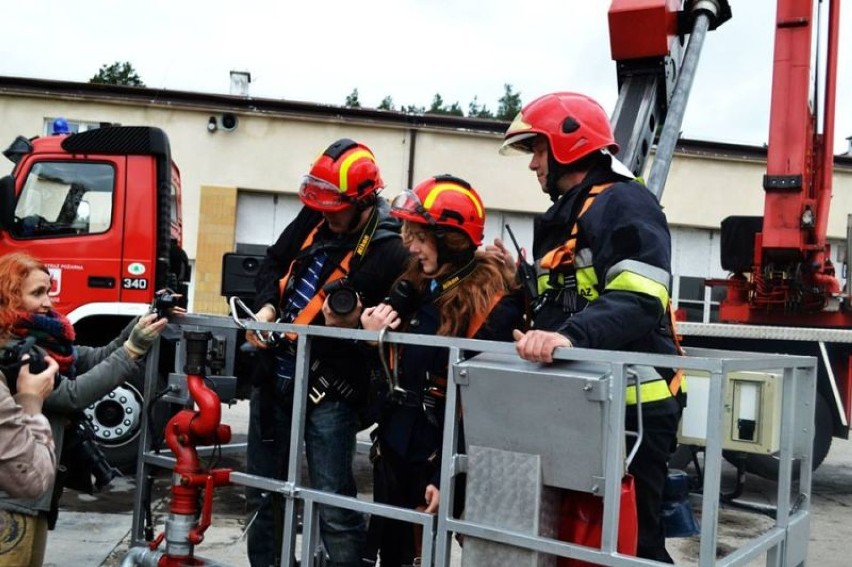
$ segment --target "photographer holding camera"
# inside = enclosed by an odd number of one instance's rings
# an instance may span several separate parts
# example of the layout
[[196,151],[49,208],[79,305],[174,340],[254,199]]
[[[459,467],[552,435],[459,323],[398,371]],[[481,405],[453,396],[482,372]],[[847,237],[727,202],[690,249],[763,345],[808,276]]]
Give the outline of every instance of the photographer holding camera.
[[[513,274],[496,255],[478,250],[484,236],[485,210],[480,197],[468,182],[450,175],[440,175],[424,180],[412,190],[404,191],[391,202],[391,214],[403,220],[402,236],[411,256],[406,269],[385,302],[363,311],[361,322],[364,329],[375,330],[390,328],[419,334],[507,341],[512,341],[512,330],[522,325],[523,306]],[[405,344],[391,346],[380,353],[385,371],[395,370],[399,389],[385,395],[374,435],[376,442],[371,457],[374,467],[374,501],[434,513],[439,509],[441,449],[449,356],[447,349],[433,346]],[[378,550],[381,567],[398,567],[415,564],[420,538],[411,524],[374,516],[370,522],[369,538],[371,546],[364,559],[375,561]],[[455,509],[459,514],[463,495],[460,488]]]
[[[16,498],[35,498],[49,491],[55,478],[56,464],[53,439],[48,421],[41,412],[43,401],[52,392],[58,365],[52,358],[45,357],[46,368],[39,372],[33,372],[30,367],[31,358],[27,353],[18,364],[19,369],[16,373],[5,368],[0,368],[0,489]],[[5,355],[8,342],[8,332],[0,332],[0,347]],[[6,379],[6,373],[10,374],[10,379]],[[11,391],[10,384],[16,392]]]
[[[0,328],[8,329],[11,338],[24,340],[34,337],[36,345],[45,351],[58,365],[61,378],[44,401],[44,413],[50,424],[58,455],[63,454],[64,436],[73,434],[79,412],[144,368],[142,359],[164,328],[168,320],[153,314],[145,315],[133,321],[108,345],[96,348],[74,344],[75,332],[69,320],[52,309],[52,304],[48,294],[51,284],[49,272],[42,262],[24,253],[12,253],[0,258]],[[42,565],[48,529],[53,529],[63,482],[57,480],[53,491],[34,499],[19,499],[4,491],[0,491],[0,521],[23,535],[0,555],[0,567]],[[92,443],[90,450],[98,449]]]
[[[300,185],[300,197],[305,206],[268,250],[255,283],[257,291],[255,308],[259,320],[353,328],[358,326],[362,305],[375,305],[385,296],[408,256],[399,236],[399,222],[390,217],[388,204],[377,194],[384,187],[373,152],[366,146],[348,139],[339,139],[318,156]],[[362,350],[354,342],[319,338],[312,342],[308,410],[305,420],[305,441],[311,486],[316,489],[355,497],[356,487],[352,467],[359,424],[358,409],[366,400],[369,377]],[[246,339],[261,350],[252,388],[247,456],[247,473],[282,479],[286,478],[289,453],[295,365],[295,342],[285,335],[270,345],[265,334],[248,331]],[[282,500],[250,487],[246,492],[248,510],[251,520],[248,536],[248,556],[253,567],[266,567],[279,563]],[[360,566],[366,530],[363,515],[354,511],[320,506],[320,532],[332,566]]]

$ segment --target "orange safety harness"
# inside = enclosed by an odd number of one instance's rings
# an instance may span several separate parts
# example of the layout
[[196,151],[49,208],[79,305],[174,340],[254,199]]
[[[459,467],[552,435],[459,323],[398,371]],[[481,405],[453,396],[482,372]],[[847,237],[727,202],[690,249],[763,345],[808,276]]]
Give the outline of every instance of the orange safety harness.
[[[350,267],[354,260],[356,267],[366,253],[378,225],[378,213],[375,207],[356,245],[353,250],[348,251],[308,303],[293,319],[292,324],[297,325],[309,325],[321,310],[327,295],[323,288],[329,284],[345,277],[351,272]],[[279,281],[279,309],[284,298],[295,266],[299,256],[291,262],[286,274]],[[313,244],[317,233],[322,224],[322,220],[310,232],[300,248],[300,253],[310,248]],[[292,341],[296,340],[296,333],[286,333],[286,337]]]
[[[597,196],[614,184],[612,183],[593,186],[586,195],[582,206],[572,226],[568,239],[562,244],[546,253],[539,262],[540,269],[550,270],[551,274],[549,284],[553,284],[554,276],[559,272],[564,273],[574,267],[576,247],[579,230],[579,220],[591,206]],[[668,382],[668,392],[673,396],[677,396],[681,389],[685,377],[682,369],[676,369],[673,377]],[[681,345],[676,329],[676,321],[670,300],[667,310],[670,320],[672,337],[678,354],[682,356],[686,353]],[[628,403],[635,403],[636,397],[635,386],[628,386]],[[651,401],[661,398],[662,393],[650,395]]]
[[589,208],[599,194],[614,184],[610,183],[593,186],[589,191],[571,229],[568,240],[561,245],[553,249],[543,256],[539,263],[541,268],[551,270],[564,266],[573,265],[576,246],[576,242],[579,230],[579,220]]

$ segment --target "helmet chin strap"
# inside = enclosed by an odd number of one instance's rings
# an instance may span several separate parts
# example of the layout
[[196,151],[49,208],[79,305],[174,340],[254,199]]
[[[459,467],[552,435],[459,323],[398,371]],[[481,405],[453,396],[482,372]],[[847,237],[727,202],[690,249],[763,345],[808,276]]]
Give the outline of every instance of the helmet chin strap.
[[361,221],[363,211],[375,205],[377,201],[376,194],[374,193],[360,200],[355,200],[353,203],[356,213],[352,218],[347,229],[347,232],[354,232],[358,227]]
[[556,160],[550,151],[548,154],[548,173],[546,179],[546,190],[551,202],[556,202],[561,196],[558,186],[558,181],[566,172],[567,166],[557,161]]

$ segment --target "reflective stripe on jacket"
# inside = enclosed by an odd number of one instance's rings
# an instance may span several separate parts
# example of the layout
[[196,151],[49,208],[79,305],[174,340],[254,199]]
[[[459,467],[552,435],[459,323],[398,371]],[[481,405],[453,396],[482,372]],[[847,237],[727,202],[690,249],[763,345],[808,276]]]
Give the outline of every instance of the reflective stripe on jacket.
[[[563,262],[548,275],[549,284],[557,287],[573,277],[578,295],[588,302],[573,314],[566,313],[562,302],[556,301],[543,307],[535,317],[534,328],[560,332],[569,338],[575,347],[667,354],[678,354],[666,316],[669,300],[671,239],[665,215],[653,195],[640,183],[620,177],[603,167],[590,172],[582,183],[562,196],[542,215],[535,219],[533,255],[539,261],[564,244],[575,222],[577,227],[575,249],[568,270]],[[607,185],[606,189],[598,192],[586,206],[587,197],[598,185]],[[653,401],[654,395],[643,386],[642,401]],[[541,284],[546,267],[538,264]]]

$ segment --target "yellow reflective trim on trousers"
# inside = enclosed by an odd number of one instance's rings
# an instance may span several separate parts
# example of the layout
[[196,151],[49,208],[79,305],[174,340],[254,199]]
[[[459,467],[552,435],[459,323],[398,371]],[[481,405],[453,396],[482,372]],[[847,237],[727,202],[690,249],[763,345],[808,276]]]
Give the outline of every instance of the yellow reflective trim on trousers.
[[[665,379],[660,379],[645,383],[640,384],[640,389],[642,403],[649,403],[664,400],[673,396]],[[626,405],[635,405],[637,402],[636,389],[635,383],[626,387],[625,399]]]
[[596,287],[598,283],[597,277],[593,267],[590,266],[576,270],[576,275],[578,294],[588,301],[592,301],[598,298],[599,295]]
[[645,294],[658,299],[661,303],[663,310],[667,309],[669,298],[669,294],[666,287],[658,282],[649,278],[628,271],[624,271],[608,282],[604,290],[614,290],[627,291]]
[[340,166],[339,173],[339,182],[338,186],[341,193],[346,193],[348,189],[348,171],[352,164],[359,159],[366,158],[375,162],[375,159],[372,153],[364,149],[360,149],[347,156]]

